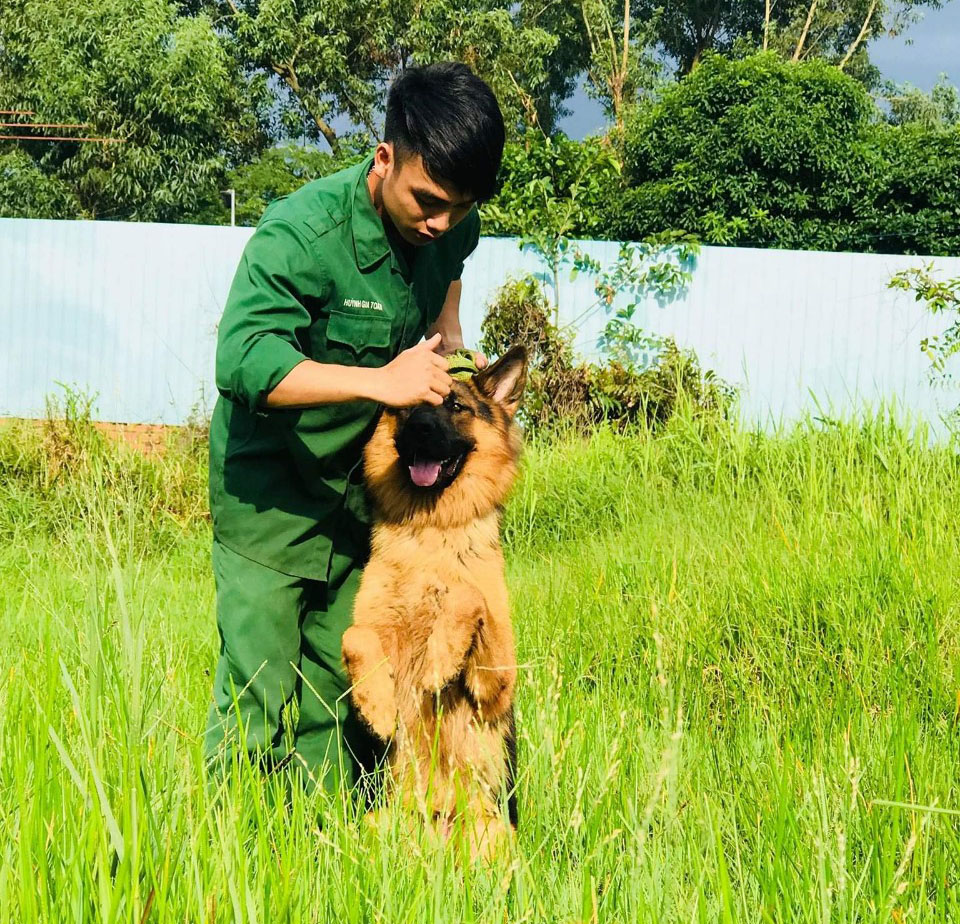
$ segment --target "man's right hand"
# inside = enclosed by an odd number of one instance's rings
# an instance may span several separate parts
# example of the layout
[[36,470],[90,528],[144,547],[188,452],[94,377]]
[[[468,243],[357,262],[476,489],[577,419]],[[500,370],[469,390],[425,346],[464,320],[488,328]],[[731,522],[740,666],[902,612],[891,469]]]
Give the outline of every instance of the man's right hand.
[[378,376],[373,398],[379,402],[391,407],[408,407],[423,403],[439,406],[452,389],[452,379],[448,372],[448,360],[434,351],[441,343],[441,336],[438,332],[432,337],[402,352],[388,364],[376,371]]

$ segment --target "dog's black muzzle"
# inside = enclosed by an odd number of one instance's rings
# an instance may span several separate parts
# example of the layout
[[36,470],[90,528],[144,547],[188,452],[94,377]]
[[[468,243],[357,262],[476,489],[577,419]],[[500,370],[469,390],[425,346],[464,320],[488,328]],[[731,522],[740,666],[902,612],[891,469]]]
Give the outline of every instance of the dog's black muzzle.
[[[399,428],[395,439],[395,443],[401,464],[411,470],[411,478],[418,487],[441,489],[449,485],[459,472],[467,455],[474,447],[473,440],[459,432],[452,420],[450,411],[445,407],[420,406],[413,410]],[[423,485],[414,478],[414,469],[422,471],[425,463],[439,464],[438,478],[432,484]]]

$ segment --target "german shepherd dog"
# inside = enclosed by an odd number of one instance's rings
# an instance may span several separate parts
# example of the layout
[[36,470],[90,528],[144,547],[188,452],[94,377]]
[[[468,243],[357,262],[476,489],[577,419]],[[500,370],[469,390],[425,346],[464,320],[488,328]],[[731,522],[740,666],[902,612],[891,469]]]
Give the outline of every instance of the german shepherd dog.
[[[343,634],[342,651],[356,711],[382,741],[387,742],[392,794],[409,810],[420,813],[445,836],[461,824],[473,856],[491,857],[517,824],[516,801],[512,794],[515,765],[513,704],[516,675],[514,643],[500,541],[501,510],[517,473],[521,441],[514,417],[525,384],[527,356],[523,347],[513,347],[499,360],[466,381],[457,381],[443,405],[385,410],[364,452],[364,475],[374,509],[371,559],[364,571],[355,601],[353,625]],[[508,792],[509,827],[498,806],[502,793]]]

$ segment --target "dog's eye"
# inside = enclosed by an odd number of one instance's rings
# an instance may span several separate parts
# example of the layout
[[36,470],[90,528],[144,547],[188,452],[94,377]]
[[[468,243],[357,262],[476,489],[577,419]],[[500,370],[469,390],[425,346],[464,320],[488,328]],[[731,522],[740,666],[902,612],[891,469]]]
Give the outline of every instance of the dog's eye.
[[449,409],[454,413],[458,413],[470,410],[468,407],[453,399],[449,404]]

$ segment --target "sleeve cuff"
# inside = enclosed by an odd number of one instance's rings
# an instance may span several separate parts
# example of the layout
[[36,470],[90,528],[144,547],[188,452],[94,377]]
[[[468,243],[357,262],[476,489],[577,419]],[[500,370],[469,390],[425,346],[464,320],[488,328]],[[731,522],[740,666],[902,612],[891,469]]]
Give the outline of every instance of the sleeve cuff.
[[263,404],[267,396],[286,376],[296,366],[308,358],[284,338],[271,334],[265,334],[254,341],[232,376],[234,395],[242,400],[252,412],[263,411]]

